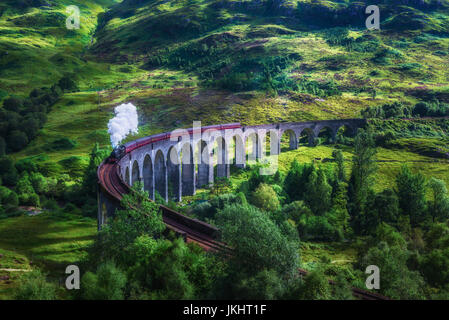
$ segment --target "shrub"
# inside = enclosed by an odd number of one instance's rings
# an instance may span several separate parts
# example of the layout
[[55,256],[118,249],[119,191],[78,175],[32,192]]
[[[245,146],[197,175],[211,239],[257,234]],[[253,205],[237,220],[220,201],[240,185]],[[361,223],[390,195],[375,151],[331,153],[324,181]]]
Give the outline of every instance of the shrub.
[[341,239],[341,235],[338,229],[331,225],[328,220],[326,216],[310,216],[301,221],[298,227],[300,238],[317,240],[320,241],[333,241]]
[[445,250],[437,249],[432,251],[423,257],[422,261],[420,265],[422,271],[426,279],[431,285],[439,287],[444,287],[449,281],[449,248],[443,249]]
[[59,80],[58,85],[63,91],[67,91],[71,92],[78,90],[78,88],[75,82],[70,76],[67,75],[65,76]]
[[49,210],[55,210],[59,209],[58,202],[53,199],[46,199],[48,200],[44,201],[42,206],[46,209]]
[[32,186],[36,193],[41,194],[47,193],[48,191],[48,186],[47,181],[43,175],[39,173],[35,172],[31,172],[29,176],[29,180]]
[[429,111],[429,106],[427,103],[423,102],[419,102],[413,107],[412,114],[414,116],[420,116],[422,117],[427,116],[427,115]]
[[27,173],[23,173],[17,183],[16,188],[17,193],[22,194],[28,194],[33,193],[35,192],[29,179],[29,175]]
[[426,193],[426,178],[420,173],[413,174],[407,166],[403,166],[396,177],[396,186],[397,184],[396,192],[398,196],[401,213],[410,217],[411,224],[414,226],[423,221],[426,211],[426,201],[425,197]]
[[14,130],[9,133],[9,134],[7,138],[8,147],[14,151],[18,151],[22,149],[27,145],[29,140],[28,139],[27,135],[23,132],[18,130]]
[[278,274],[273,270],[263,270],[258,273],[250,277],[241,279],[236,285],[234,296],[236,300],[237,299],[272,300],[279,299],[282,295],[284,291],[283,283]]
[[284,235],[276,224],[267,215],[256,208],[251,206],[233,205],[224,208],[217,216],[217,224],[222,231],[224,241],[234,248],[234,254],[232,259],[232,263],[238,272],[253,275],[265,269],[273,269],[283,276],[296,272],[299,263],[298,246],[298,239],[293,240]]
[[301,290],[300,298],[307,300],[323,300],[330,299],[331,295],[331,288],[329,283],[325,274],[324,274],[318,270],[311,271],[313,272],[308,273],[304,280]]
[[124,300],[124,290],[127,280],[126,274],[116,267],[114,263],[109,261],[100,265],[97,269],[96,273],[88,272],[82,277],[81,286],[83,288],[82,297],[89,300]]
[[218,211],[229,205],[236,204],[241,204],[243,205],[247,203],[246,198],[243,193],[239,192],[236,196],[235,194],[228,193],[213,197],[210,201],[206,202],[201,202],[195,205],[194,206],[192,211],[198,218],[203,220],[210,219],[215,219],[215,216]]
[[32,118],[27,118],[23,123],[23,129],[29,141],[36,137],[38,131],[40,126],[40,123],[38,119]]
[[49,145],[47,147],[50,151],[67,150],[69,150],[74,148],[77,146],[77,142],[66,137],[65,137],[55,140]]
[[391,141],[395,139],[395,135],[393,131],[389,130],[380,133],[375,136],[375,140],[376,146],[380,146],[384,147],[388,145],[390,141]]
[[19,112],[23,105],[23,101],[21,99],[14,97],[10,97],[6,99],[5,99],[3,103],[3,107],[6,111],[7,110],[15,112]]
[[56,286],[46,280],[46,276],[38,270],[34,270],[34,271],[24,274],[21,278],[18,286],[15,291],[15,299],[20,300],[52,300],[56,299]]
[[19,203],[18,195],[13,191],[11,191],[7,198],[6,197],[5,204],[10,206],[13,207],[17,207]]
[[287,217],[285,218],[293,220],[297,225],[303,215],[307,216],[311,216],[312,212],[309,207],[306,206],[303,201],[295,201],[291,203],[286,205],[282,207],[282,213]]
[[17,171],[14,165],[14,161],[11,158],[7,157],[1,157],[0,160],[0,175],[2,178],[4,184],[8,186],[12,186],[16,185],[17,182],[19,177],[18,176]]
[[73,204],[69,202],[70,203],[67,203],[63,210],[64,213],[77,214],[77,215],[81,214],[81,210]]
[[30,173],[31,172],[36,172],[38,171],[38,167],[37,163],[33,160],[29,158],[25,158],[27,159],[22,159],[16,162],[15,165],[19,173],[26,172]]
[[267,185],[268,184],[261,183],[252,194],[251,198],[251,202],[257,207],[265,211],[275,211],[279,208],[280,204],[278,197],[276,193],[271,186]]
[[423,290],[424,282],[419,272],[409,270],[407,266],[407,261],[410,255],[408,251],[403,248],[396,246],[389,247],[386,242],[380,242],[377,246],[370,248],[363,257],[360,264],[364,267],[370,265],[374,265],[378,266],[382,273],[381,284],[380,289],[382,294],[394,299],[420,299],[424,298]]
[[396,118],[409,117],[411,114],[410,108],[405,106],[399,102],[395,102],[391,104],[385,104],[381,106],[369,107],[361,111],[362,117],[367,118],[379,118],[383,119],[392,118]]
[[3,137],[0,136],[0,157],[4,156],[6,153],[6,143]]

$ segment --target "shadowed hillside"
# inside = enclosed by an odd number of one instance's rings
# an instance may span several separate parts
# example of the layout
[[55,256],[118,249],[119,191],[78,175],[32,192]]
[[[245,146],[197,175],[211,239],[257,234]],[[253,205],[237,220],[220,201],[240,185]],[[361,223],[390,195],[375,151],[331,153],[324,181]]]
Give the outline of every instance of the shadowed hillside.
[[[291,120],[350,117],[357,116],[363,107],[399,100],[411,105],[420,99],[449,101],[447,62],[449,55],[448,46],[449,22],[447,1],[385,1],[380,3],[381,31],[367,31],[365,25],[367,3],[352,1],[205,1],[124,1],[99,17],[99,27],[95,35],[97,39],[90,51],[103,61],[136,65],[151,72],[147,80],[161,80],[157,83],[141,82],[151,94],[151,100],[144,97],[140,101],[148,112],[160,114],[160,108],[176,111],[179,121],[187,123],[191,120],[188,114],[184,114],[182,105],[189,104],[196,112],[207,107],[209,116],[254,123],[251,114],[257,114],[261,123],[278,119]],[[262,104],[271,106],[262,112],[255,106]],[[172,118],[168,110],[167,126],[172,126]],[[152,90],[168,88],[161,93]]]

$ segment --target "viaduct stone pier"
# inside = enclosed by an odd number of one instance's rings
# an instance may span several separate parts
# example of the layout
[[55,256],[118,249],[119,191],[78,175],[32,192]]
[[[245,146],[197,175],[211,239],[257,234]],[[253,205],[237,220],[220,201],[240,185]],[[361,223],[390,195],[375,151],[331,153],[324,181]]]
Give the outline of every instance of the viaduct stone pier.
[[[346,132],[355,133],[358,128],[365,125],[366,119],[344,119],[338,120],[312,121],[304,122],[269,124],[252,126],[241,126],[231,129],[222,129],[227,125],[210,126],[205,130],[195,126],[191,129],[176,130],[170,134],[172,138],[160,140],[143,146],[126,153],[118,162],[118,172],[122,181],[131,186],[138,182],[143,183],[143,187],[149,194],[151,199],[155,199],[156,191],[166,202],[170,199],[180,201],[182,197],[195,194],[197,188],[213,184],[215,179],[230,176],[230,166],[245,167],[246,163],[250,163],[266,159],[270,156],[280,155],[281,149],[281,137],[288,138],[289,144],[289,149],[298,149],[300,138],[308,140],[311,145],[324,131],[330,139],[335,141],[339,129],[345,127]],[[103,200],[104,196],[99,193],[99,208],[104,206]],[[146,137],[124,145],[126,146],[141,141],[150,137]],[[160,134],[151,137],[162,136]]]

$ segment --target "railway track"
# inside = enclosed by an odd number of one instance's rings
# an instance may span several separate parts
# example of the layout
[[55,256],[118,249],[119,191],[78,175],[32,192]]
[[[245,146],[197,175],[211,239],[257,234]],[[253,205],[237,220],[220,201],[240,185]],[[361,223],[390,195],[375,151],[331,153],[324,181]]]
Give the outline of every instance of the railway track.
[[[215,240],[214,239],[213,235],[218,235],[219,230],[199,220],[189,218],[165,206],[160,205],[164,222],[168,228],[184,238],[185,242],[192,242],[196,243],[201,247],[208,251],[225,251],[229,250],[225,245]],[[103,163],[99,166],[97,174],[99,179],[99,185],[117,204],[118,207],[122,199],[122,195],[130,192],[130,187],[123,182],[118,174],[118,169],[115,164]],[[196,229],[202,229],[209,232],[202,232]]]
[[[168,228],[184,238],[187,243],[194,242],[207,251],[223,252],[227,255],[232,254],[232,250],[224,244],[214,239],[219,233],[218,229],[199,220],[189,218],[165,206],[160,205],[164,222]],[[117,165],[104,162],[99,166],[97,173],[99,181],[99,187],[103,189],[119,207],[123,194],[130,193],[130,187],[123,182],[118,173],[118,169]],[[352,290],[354,297],[364,300],[389,300],[388,298],[378,294],[357,288],[353,287]],[[308,274],[307,270],[299,269],[299,275],[304,276]],[[329,283],[334,284],[333,280],[329,280]]]

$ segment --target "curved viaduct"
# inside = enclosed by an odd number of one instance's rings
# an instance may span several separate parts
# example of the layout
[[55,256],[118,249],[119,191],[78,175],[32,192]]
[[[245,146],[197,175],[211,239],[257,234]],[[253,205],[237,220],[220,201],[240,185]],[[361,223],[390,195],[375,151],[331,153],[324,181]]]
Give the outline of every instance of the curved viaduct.
[[212,184],[216,178],[229,177],[231,164],[243,168],[247,162],[262,161],[270,155],[279,155],[281,151],[280,142],[283,135],[288,135],[290,149],[297,149],[299,144],[299,138],[306,131],[310,145],[324,128],[334,141],[340,127],[344,126],[353,131],[365,124],[365,120],[359,119],[349,119],[347,120],[334,120],[249,126],[231,129],[218,130],[213,128],[203,130],[199,127],[193,127],[190,134],[187,130],[178,130],[171,133],[175,138],[159,141],[134,150],[126,154],[119,162],[119,170],[122,180],[130,186],[138,181],[143,182],[144,188],[154,201],[156,190],[167,202],[169,198],[180,201],[183,195],[193,195],[198,187]]
[[[99,181],[98,204],[98,224],[99,228],[113,215],[116,209],[120,207],[120,202],[122,194],[129,192],[129,188],[137,182],[141,182],[153,201],[157,191],[166,202],[170,199],[180,201],[183,195],[193,195],[199,187],[212,184],[216,178],[229,177],[230,173],[230,166],[245,167],[247,162],[263,161],[271,157],[279,155],[281,151],[281,139],[284,134],[289,140],[289,150],[298,148],[300,137],[306,132],[310,144],[325,128],[333,141],[336,137],[337,133],[341,127],[345,127],[354,133],[360,127],[365,125],[366,119],[343,119],[341,120],[330,120],[271,124],[251,126],[240,126],[240,124],[211,126],[201,128],[194,123],[194,127],[190,129],[179,129],[167,134],[160,134],[139,139],[124,145],[130,150],[116,163],[111,164],[104,161],[99,167],[97,173]],[[164,217],[170,217],[182,225],[189,226],[199,232],[206,231],[212,238],[217,234],[218,230],[198,220],[190,219],[163,206]],[[145,145],[141,147],[129,148],[153,137],[167,137]],[[172,224],[172,229],[182,234],[182,226]],[[233,129],[221,129],[231,127]]]
[[[180,198],[183,194],[194,194],[196,186],[213,182],[215,177],[229,177],[229,166],[233,164],[244,167],[247,160],[252,161],[266,157],[265,151],[262,147],[265,141],[269,140],[270,150],[271,155],[277,155],[281,152],[280,143],[283,134],[287,134],[290,139],[290,149],[298,148],[299,138],[304,130],[308,130],[310,142],[324,128],[330,129],[331,138],[335,139],[339,127],[345,126],[355,133],[356,129],[365,125],[366,119],[348,119],[344,120],[333,120],[239,127],[226,132],[222,130],[198,130],[202,135],[196,135],[195,129],[189,133],[184,129],[184,135],[175,134],[176,139],[163,139],[128,152],[118,162],[112,163],[105,161],[98,167],[97,173],[99,186],[98,191],[98,229],[114,214],[116,209],[120,208],[120,203],[122,196],[130,191],[130,186],[137,181],[143,181],[145,189],[149,191],[150,197],[154,199],[154,189],[168,198],[168,182],[170,178],[179,183],[176,195]],[[160,205],[164,222],[168,229],[183,237],[186,242],[194,242],[206,250],[222,251],[232,255],[227,246],[216,240],[219,235],[219,230],[215,227],[201,221],[187,217],[163,205]],[[353,296],[367,300],[382,300],[387,299],[381,295],[356,288],[352,288]],[[229,146],[233,140],[235,144],[234,151],[241,160],[230,161],[229,152],[233,150]],[[198,157],[199,163],[193,160],[196,149],[203,150],[204,157]],[[171,155],[180,159],[175,163],[169,163]],[[253,141],[247,155],[246,146],[247,141]],[[300,275],[305,275],[307,271],[299,269]],[[200,162],[208,159],[208,164]],[[219,148],[213,147],[216,142]],[[215,164],[217,170],[212,170]],[[238,154],[239,147],[242,154]]]

